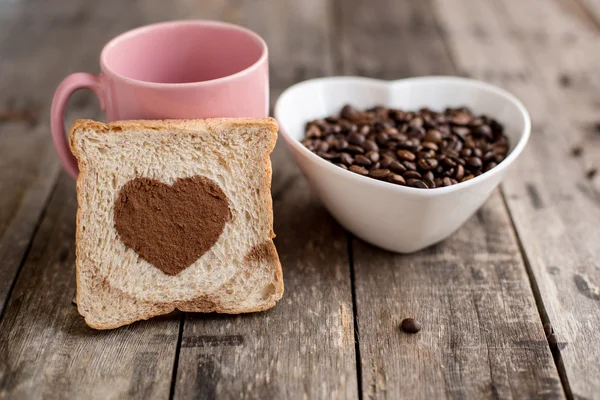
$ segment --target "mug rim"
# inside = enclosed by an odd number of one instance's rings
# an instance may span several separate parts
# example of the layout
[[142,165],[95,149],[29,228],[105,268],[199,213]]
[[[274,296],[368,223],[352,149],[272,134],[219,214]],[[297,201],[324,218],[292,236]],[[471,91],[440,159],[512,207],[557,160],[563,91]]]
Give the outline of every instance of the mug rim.
[[[202,86],[232,80],[248,74],[260,67],[268,59],[268,48],[266,43],[262,37],[255,32],[247,28],[231,23],[213,20],[197,20],[177,20],[155,23],[141,26],[122,33],[116,36],[104,45],[100,55],[100,65],[103,72],[113,77],[136,85],[154,88],[174,88]],[[122,41],[160,27],[178,26],[189,25],[207,27],[219,27],[234,30],[242,33],[252,38],[260,45],[261,51],[260,57],[249,66],[232,74],[221,77],[208,80],[189,82],[172,83],[144,81],[126,76],[115,71],[109,67],[106,59],[108,51],[120,44]]]

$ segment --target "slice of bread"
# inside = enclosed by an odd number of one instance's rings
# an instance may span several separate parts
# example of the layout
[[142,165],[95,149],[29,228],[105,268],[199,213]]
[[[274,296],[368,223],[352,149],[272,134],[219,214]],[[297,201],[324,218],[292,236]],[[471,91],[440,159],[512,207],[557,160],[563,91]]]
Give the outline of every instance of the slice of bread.
[[79,120],[74,123],[70,135],[71,150],[77,158],[80,172],[77,182],[78,209],[76,238],[77,306],[89,326],[98,329],[109,329],[174,311],[240,313],[260,311],[273,307],[283,294],[282,270],[274,244],[272,201],[270,193],[271,173],[270,154],[275,144],[278,127],[273,118],[219,119],[200,120],[123,121],[106,124],[88,120]]

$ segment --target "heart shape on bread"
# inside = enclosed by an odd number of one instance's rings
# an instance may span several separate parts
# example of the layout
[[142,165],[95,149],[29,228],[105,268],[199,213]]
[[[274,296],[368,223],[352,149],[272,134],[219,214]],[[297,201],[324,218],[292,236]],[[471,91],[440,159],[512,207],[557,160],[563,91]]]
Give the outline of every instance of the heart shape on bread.
[[175,276],[192,264],[211,248],[218,240],[231,216],[228,199],[217,183],[201,175],[178,179],[171,185],[147,178],[136,178],[126,183],[120,190],[114,206],[114,220],[115,228],[122,242],[137,253],[140,257],[160,270],[167,275]]

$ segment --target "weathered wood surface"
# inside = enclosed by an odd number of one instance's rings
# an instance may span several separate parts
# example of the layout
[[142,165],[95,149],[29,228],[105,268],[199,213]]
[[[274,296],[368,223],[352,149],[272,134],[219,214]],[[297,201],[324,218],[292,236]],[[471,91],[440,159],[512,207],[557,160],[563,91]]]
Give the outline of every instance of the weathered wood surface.
[[[459,68],[476,78],[484,79],[500,85],[516,94],[530,111],[533,122],[533,133],[528,147],[503,186],[505,197],[532,273],[532,282],[539,294],[544,321],[552,324],[559,343],[556,353],[567,393],[577,398],[596,398],[600,392],[600,351],[596,345],[600,339],[600,265],[598,258],[600,251],[600,179],[588,180],[585,173],[593,166],[600,166],[600,137],[595,129],[600,109],[600,32],[587,18],[585,12],[573,1],[547,1],[542,8],[536,0],[498,0],[493,2],[447,1],[437,1],[437,13],[448,36],[451,51]],[[573,146],[582,146],[582,157],[575,157],[570,153]]]
[[[506,208],[499,194],[495,193],[482,210],[454,235],[444,243],[412,255],[402,256],[379,250],[358,240],[353,243],[353,253],[363,392],[364,398],[396,398],[400,392],[407,398],[564,398],[564,393],[545,336],[528,279]],[[428,74],[452,74],[456,72],[441,36],[429,2],[408,2],[402,8],[392,1],[380,0],[368,3],[352,2],[353,13],[343,13],[341,34],[344,52],[343,64],[346,72],[391,79]],[[424,330],[413,337],[400,331],[399,324],[405,317],[414,317],[421,321]],[[378,43],[368,47],[366,41],[379,38]]]
[[[358,397],[350,273],[346,235],[325,211],[293,164],[287,152],[279,142],[273,157],[273,188],[276,244],[284,271],[285,291],[283,300],[273,309],[268,312],[242,316],[186,315],[175,386],[175,398],[254,398],[258,399],[313,398],[345,399]],[[302,1],[247,1],[220,18],[245,25],[261,34],[268,43],[270,52],[272,99],[284,88],[300,80],[331,74],[331,55],[328,47],[329,35],[327,23],[330,17],[327,3],[320,0]]]

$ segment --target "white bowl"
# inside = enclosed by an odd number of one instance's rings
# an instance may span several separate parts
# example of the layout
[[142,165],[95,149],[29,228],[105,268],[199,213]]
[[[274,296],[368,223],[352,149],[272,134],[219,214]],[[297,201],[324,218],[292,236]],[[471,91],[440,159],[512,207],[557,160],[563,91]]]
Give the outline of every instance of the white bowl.
[[[389,81],[352,77],[331,77],[305,81],[288,88],[279,98],[275,107],[275,116],[280,125],[280,131],[294,158],[316,193],[329,211],[343,227],[364,240],[387,250],[404,253],[417,251],[448,237],[480,208],[505,175],[508,168],[523,150],[530,134],[530,118],[522,103],[511,94],[495,86],[474,80],[455,77],[423,77]],[[413,111],[425,106],[438,111],[449,107],[468,106],[474,113],[488,115],[503,124],[510,143],[509,155],[498,166],[468,181],[447,187],[431,189],[420,189],[397,185],[361,176],[338,167],[318,157],[301,144],[306,122],[338,113],[347,102],[360,110],[379,105]]]

